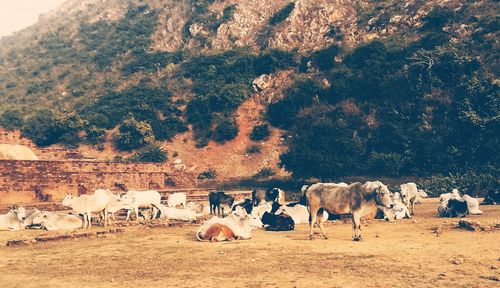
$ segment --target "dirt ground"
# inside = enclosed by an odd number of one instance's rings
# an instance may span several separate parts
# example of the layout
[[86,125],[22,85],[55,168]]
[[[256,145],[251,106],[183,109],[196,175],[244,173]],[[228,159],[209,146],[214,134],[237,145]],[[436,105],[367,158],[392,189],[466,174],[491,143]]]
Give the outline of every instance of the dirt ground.
[[[296,230],[289,232],[278,232],[254,231],[251,240],[217,243],[199,242],[194,239],[197,225],[163,228],[127,227],[123,234],[109,235],[104,238],[86,238],[43,243],[27,246],[12,247],[0,246],[0,287],[213,287],[499,287],[500,249],[500,228],[486,232],[472,232],[451,228],[459,219],[436,218],[437,199],[428,199],[416,208],[415,218],[396,222],[370,221],[363,229],[364,242],[351,242],[351,223],[327,223],[326,228],[330,237],[327,241],[318,237],[313,241],[308,240],[307,225],[297,225]],[[484,215],[468,217],[484,224],[492,225],[500,221],[500,206],[481,206]],[[12,239],[59,233],[43,231],[21,231],[17,232],[0,232],[0,244]],[[439,237],[434,231],[437,226],[440,231]]]

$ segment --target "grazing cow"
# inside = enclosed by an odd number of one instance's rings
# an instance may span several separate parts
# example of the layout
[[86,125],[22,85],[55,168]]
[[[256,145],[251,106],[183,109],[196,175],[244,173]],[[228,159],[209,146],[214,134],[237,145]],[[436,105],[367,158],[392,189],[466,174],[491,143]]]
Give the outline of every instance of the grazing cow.
[[24,229],[24,226],[22,225],[22,221],[24,221],[26,217],[26,209],[22,207],[13,206],[13,208],[8,211],[9,212],[3,215],[0,215],[0,230],[18,231],[19,230]]
[[481,204],[482,205],[496,205],[500,204],[500,191],[496,190],[490,190],[486,196]]
[[149,208],[149,207],[153,206],[153,216],[157,215],[157,210],[161,209],[161,196],[159,192],[154,190],[139,191],[129,190],[126,194],[122,196],[122,199],[126,201],[130,201],[132,210],[128,210],[126,219],[128,222],[131,212],[134,211],[136,216],[136,221],[139,216],[139,207],[145,207]]
[[467,206],[467,202],[452,198],[452,199],[447,200],[442,202],[438,209],[438,212],[441,217],[465,217],[467,214],[468,210]]
[[479,211],[479,203],[478,199],[470,196],[470,195],[465,194],[462,196],[462,200],[466,202],[467,204],[468,213],[472,215],[479,215],[483,213],[480,209]]
[[[231,213],[226,218],[222,218],[215,216],[210,219],[202,224],[198,230],[196,236],[199,241],[218,241],[238,239],[250,239],[252,227],[251,227],[248,215],[240,216]],[[224,229],[221,225],[225,226]]]
[[375,188],[369,188],[370,183],[362,184],[358,182],[352,184],[347,187],[342,187],[320,183],[312,185],[306,190],[307,205],[310,212],[310,239],[314,239],[313,232],[314,224],[319,223],[320,230],[325,239],[328,239],[323,227],[323,221],[316,218],[323,217],[322,213],[323,209],[332,214],[346,214],[350,213],[352,215],[353,233],[353,240],[358,241],[362,240],[360,231],[361,227],[361,217],[370,214],[374,214],[378,206],[383,206],[388,208],[392,208],[394,204],[390,196],[390,192],[386,186],[382,184]]
[[414,215],[414,210],[415,202],[417,201],[418,197],[418,190],[416,184],[412,182],[408,182],[410,183],[401,184],[400,187],[401,194],[403,203],[407,206],[409,210],[411,215]]
[[[291,204],[283,205],[274,213],[279,215],[279,214],[283,213],[288,215],[291,216],[295,224],[304,224],[309,223],[309,219],[310,215],[307,206],[303,205],[299,203],[289,203]],[[328,220],[329,216],[329,214],[325,211],[323,211],[323,215],[322,217],[318,217],[318,220],[320,220],[324,222]]]
[[[104,211],[104,215],[107,215],[106,207],[110,200],[112,193],[108,190],[101,189],[97,189],[93,195],[82,195],[78,197],[74,197],[73,195],[69,194],[65,197],[61,203],[64,206],[70,207],[79,214],[83,214],[84,221],[83,228],[91,228],[92,212],[100,212]],[[104,226],[108,225],[107,224],[107,217],[104,217]]]
[[252,200],[253,206],[258,206],[263,202],[276,202],[280,204],[280,205],[284,205],[285,203],[285,195],[284,191],[278,188],[273,188],[266,191],[258,189],[252,191]]
[[161,216],[159,216],[163,219],[177,220],[184,221],[195,221],[197,216],[197,214],[194,210],[186,208],[185,209],[181,209],[173,207],[167,207],[162,205],[161,210],[160,208]]
[[[217,191],[219,192],[210,192],[209,195],[210,210],[210,214],[215,214],[216,207],[217,209],[217,215],[220,215],[221,205],[224,204],[229,205],[227,206],[232,207],[234,202],[234,197],[231,196],[221,191]],[[222,216],[224,216],[224,207],[222,207]]]
[[84,221],[82,218],[76,215],[65,213],[41,212],[33,219],[32,224],[35,225],[39,225],[43,228],[49,231],[61,230],[78,229],[83,227]]
[[294,222],[291,216],[290,216],[286,214],[282,214],[276,215],[268,212],[264,212],[262,216],[262,222],[265,226],[266,231],[287,231],[294,230]]
[[182,208],[186,208],[186,200],[187,198],[185,193],[180,192],[178,193],[174,193],[169,195],[167,202],[167,206],[170,207]]

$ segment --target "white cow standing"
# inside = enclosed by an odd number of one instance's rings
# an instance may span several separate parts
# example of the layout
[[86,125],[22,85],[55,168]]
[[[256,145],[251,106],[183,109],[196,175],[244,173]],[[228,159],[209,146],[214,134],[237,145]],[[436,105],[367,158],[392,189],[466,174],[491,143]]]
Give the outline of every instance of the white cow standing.
[[115,221],[116,221],[115,217],[115,213],[120,210],[122,209],[131,210],[133,209],[132,204],[132,199],[123,199],[118,195],[112,194],[109,201],[107,207],[106,205],[106,210],[108,214],[106,216],[109,222],[109,216],[111,213],[111,218]]
[[153,206],[153,218],[157,214],[157,210],[161,210],[163,206],[161,203],[161,196],[159,192],[154,190],[139,191],[130,190],[126,194],[122,196],[122,199],[126,201],[130,201],[132,209],[127,211],[127,217],[126,219],[128,222],[131,212],[134,211],[136,215],[136,221],[139,217],[139,207],[149,207]]
[[[100,213],[100,212],[104,211],[104,215],[107,215],[107,211],[106,208],[110,200],[110,194],[112,194],[109,190],[99,189],[92,195],[82,195],[78,197],[74,197],[73,195],[69,194],[65,197],[61,203],[64,206],[70,207],[78,213],[83,215],[84,225],[83,223],[83,228],[91,228],[92,212]],[[104,217],[104,226],[108,225],[107,224],[107,217]]]
[[404,204],[407,206],[409,210],[411,215],[414,215],[414,207],[418,197],[418,190],[416,184],[412,182],[408,182],[410,183],[401,184],[400,187],[402,199]]

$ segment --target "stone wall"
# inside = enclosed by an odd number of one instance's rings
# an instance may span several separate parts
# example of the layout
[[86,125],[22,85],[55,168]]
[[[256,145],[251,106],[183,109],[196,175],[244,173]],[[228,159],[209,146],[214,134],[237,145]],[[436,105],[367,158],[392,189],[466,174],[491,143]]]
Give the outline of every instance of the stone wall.
[[0,204],[31,203],[45,201],[59,201],[69,192],[76,194],[84,192],[93,193],[97,188],[118,189],[115,184],[122,184],[129,189],[157,189],[189,187],[196,187],[196,176],[190,173],[174,171],[169,164],[145,163],[94,162],[88,161],[33,161],[11,160],[0,160]]

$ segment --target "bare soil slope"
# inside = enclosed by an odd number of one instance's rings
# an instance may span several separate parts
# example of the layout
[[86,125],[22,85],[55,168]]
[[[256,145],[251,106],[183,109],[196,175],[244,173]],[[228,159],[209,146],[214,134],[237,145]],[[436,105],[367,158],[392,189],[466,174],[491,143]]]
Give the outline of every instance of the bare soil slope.
[[[237,287],[498,287],[500,261],[500,234],[498,229],[487,232],[469,232],[449,227],[459,219],[444,219],[435,217],[437,201],[433,199],[417,207],[417,214],[413,219],[394,222],[373,221],[363,228],[364,242],[351,242],[351,223],[327,223],[326,228],[330,235],[330,240],[307,240],[307,225],[298,225],[297,230],[290,232],[277,232],[254,231],[252,240],[227,243],[202,243],[195,240],[196,225],[187,225],[183,227],[150,229],[129,226],[124,234],[98,239],[67,240],[22,247],[0,247],[0,282],[2,287]],[[500,219],[500,206],[482,206],[485,215],[470,218],[491,225]],[[0,244],[9,239],[16,239],[48,232],[32,231],[0,232]],[[433,232],[433,228],[441,225],[440,236]]]

